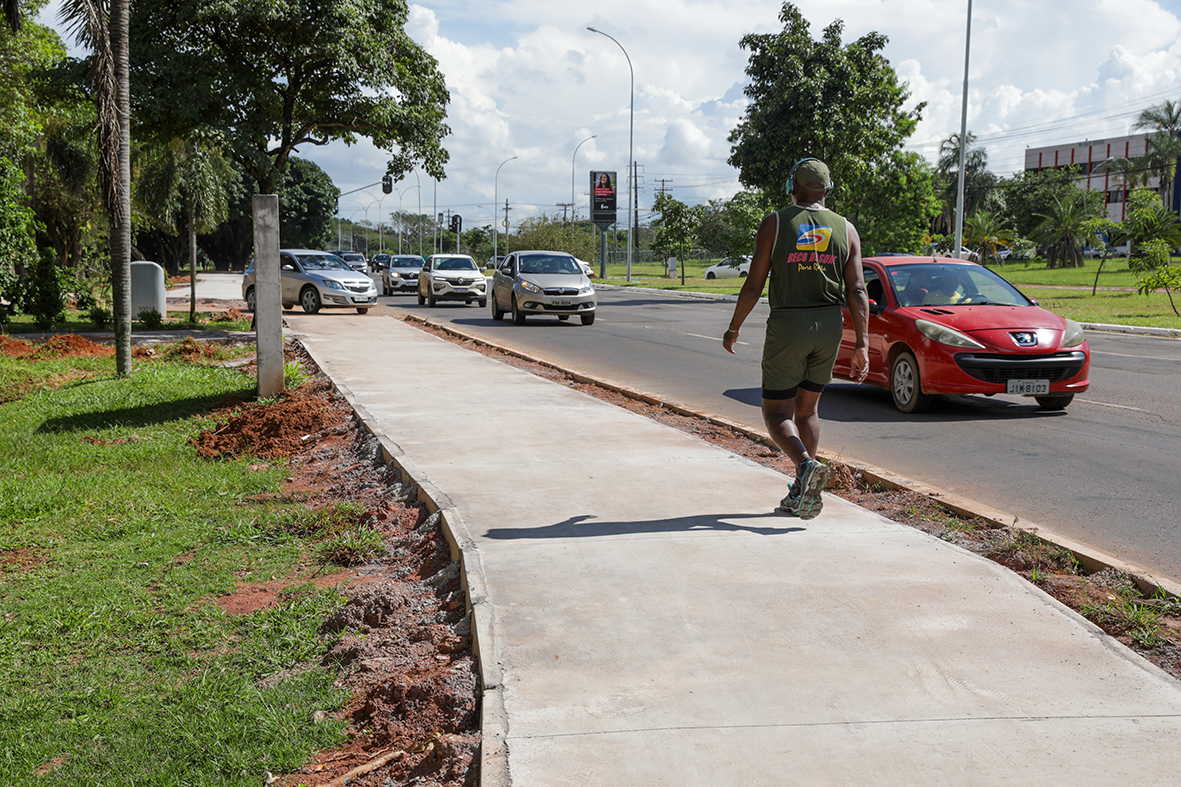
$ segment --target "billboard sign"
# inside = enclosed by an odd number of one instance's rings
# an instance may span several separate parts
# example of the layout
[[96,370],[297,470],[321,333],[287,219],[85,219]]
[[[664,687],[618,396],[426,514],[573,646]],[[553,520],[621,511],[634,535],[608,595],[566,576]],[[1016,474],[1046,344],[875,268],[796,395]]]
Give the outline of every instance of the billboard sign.
[[615,172],[597,171],[591,171],[591,181],[592,221],[599,223],[615,223],[617,219],[617,181]]

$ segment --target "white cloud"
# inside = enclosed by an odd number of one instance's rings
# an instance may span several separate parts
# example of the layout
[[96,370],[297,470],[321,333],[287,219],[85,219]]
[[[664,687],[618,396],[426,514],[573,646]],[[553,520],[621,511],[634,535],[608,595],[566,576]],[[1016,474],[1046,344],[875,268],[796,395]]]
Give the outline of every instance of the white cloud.
[[[725,164],[730,148],[727,138],[747,104],[742,91],[748,54],[738,44],[744,34],[780,31],[781,0],[601,0],[592,7],[541,0],[496,0],[475,5],[463,0],[424,0],[411,6],[407,32],[437,59],[451,92],[448,178],[437,186],[439,207],[490,217],[493,194],[513,201],[515,218],[535,209],[552,213],[570,199],[572,164],[580,208],[585,211],[586,174],[592,167],[627,172],[631,76],[624,54],[611,39],[585,30],[589,24],[616,38],[630,57],[635,79],[634,148],[642,172],[641,211],[650,205],[657,180],[671,181],[672,194],[691,203],[731,194],[739,188],[735,172]],[[1178,0],[992,0],[973,4],[968,126],[988,148],[994,171],[1005,175],[1021,167],[1025,147],[1127,132],[1136,112],[1165,98],[1181,99],[1181,24]],[[836,19],[844,20],[845,44],[875,30],[889,37],[884,51],[912,92],[912,104],[927,103],[910,147],[933,159],[941,139],[959,131],[967,4],[945,0],[796,0],[816,39]],[[364,142],[303,150],[346,191],[380,181],[386,155]],[[428,205],[435,186],[422,175],[422,197]],[[418,197],[414,189],[403,193],[403,208]],[[582,145],[573,163],[574,148],[593,133],[597,138]],[[387,209],[397,194],[383,198]],[[412,175],[399,188],[415,185]]]

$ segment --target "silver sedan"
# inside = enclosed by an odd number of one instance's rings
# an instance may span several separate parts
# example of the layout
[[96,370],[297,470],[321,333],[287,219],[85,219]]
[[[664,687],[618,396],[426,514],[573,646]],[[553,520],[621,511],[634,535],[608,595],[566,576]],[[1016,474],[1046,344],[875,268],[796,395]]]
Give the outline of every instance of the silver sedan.
[[597,303],[594,287],[575,258],[567,253],[544,251],[518,251],[509,255],[493,275],[491,306],[493,320],[501,320],[507,311],[512,314],[514,324],[523,325],[527,315],[553,315],[564,321],[576,314],[583,325],[593,325]]

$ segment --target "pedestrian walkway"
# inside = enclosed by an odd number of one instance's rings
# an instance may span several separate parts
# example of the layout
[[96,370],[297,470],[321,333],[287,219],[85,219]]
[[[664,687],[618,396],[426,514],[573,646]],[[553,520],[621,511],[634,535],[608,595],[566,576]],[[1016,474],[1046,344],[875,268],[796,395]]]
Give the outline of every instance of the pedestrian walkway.
[[942,785],[1067,784],[1176,785],[1181,779],[1181,685],[1009,571],[967,551],[827,495],[822,515],[806,522],[773,512],[789,479],[696,438],[434,337],[393,318],[329,313],[285,316],[289,334],[298,336],[394,456],[440,507],[463,552],[485,687],[483,787],[626,786]]

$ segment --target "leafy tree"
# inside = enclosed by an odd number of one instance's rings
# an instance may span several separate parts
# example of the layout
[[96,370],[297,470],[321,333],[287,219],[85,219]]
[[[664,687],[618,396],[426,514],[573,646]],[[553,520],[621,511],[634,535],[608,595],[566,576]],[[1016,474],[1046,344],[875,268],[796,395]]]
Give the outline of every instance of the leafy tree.
[[1118,186],[1125,192],[1147,185],[1150,175],[1149,167],[1143,162],[1120,157],[1113,157],[1100,162],[1093,168],[1093,172],[1112,176]]
[[1032,171],[1023,171],[999,183],[1004,192],[1004,208],[1000,213],[1003,225],[1013,227],[1019,237],[1032,238],[1036,228],[1043,220],[1042,216],[1051,210],[1056,201],[1080,199],[1086,203],[1089,212],[1097,215],[1102,212],[1105,197],[1102,192],[1082,190],[1076,185],[1080,176],[1078,167],[1069,167],[1056,170]]
[[216,148],[200,142],[176,139],[169,144],[152,148],[141,174],[137,196],[141,210],[151,217],[160,229],[172,235],[187,233],[189,252],[190,296],[190,322],[196,322],[196,282],[197,234],[211,232],[228,216],[228,183],[233,174],[229,163]]
[[819,41],[812,40],[808,21],[794,4],[785,1],[779,17],[785,28],[779,33],[744,35],[739,44],[751,53],[746,70],[748,107],[729,139],[732,145],[729,163],[739,170],[742,184],[761,191],[782,205],[786,181],[794,162],[809,155],[826,161],[836,185],[828,205],[845,214],[854,209],[864,188],[912,133],[925,103],[908,112],[902,109],[910,94],[881,52],[888,39],[873,31],[847,45],[841,45],[842,20],[828,25]]
[[1075,193],[1064,198],[1056,199],[1045,213],[1039,215],[1041,221],[1033,231],[1032,238],[1041,245],[1048,247],[1047,262],[1049,268],[1062,267],[1083,267],[1082,247],[1088,240],[1084,222],[1098,214],[1081,195],[1085,193],[1076,189]]
[[704,206],[689,206],[665,193],[658,193],[654,202],[654,211],[660,213],[656,235],[650,247],[666,256],[675,256],[680,260],[681,284],[685,282],[685,246],[692,247],[696,240],[697,230],[705,213]]
[[1120,237],[1122,233],[1122,228],[1120,224],[1111,220],[1105,216],[1099,216],[1084,221],[1083,228],[1085,235],[1096,248],[1101,248],[1102,250],[1092,290],[1092,295],[1096,294],[1098,281],[1103,267],[1109,255],[1109,241],[1114,238]]
[[585,226],[570,225],[556,214],[552,216],[543,215],[523,218],[519,223],[516,234],[511,236],[501,235],[498,249],[506,254],[512,251],[531,249],[561,251],[571,254],[578,258],[589,261],[594,258],[593,253],[595,248],[593,235],[586,231]]
[[977,253],[981,261],[992,260],[1003,266],[1003,262],[998,254],[998,248],[1010,248],[1015,240],[1015,232],[1010,228],[1006,228],[999,219],[988,211],[980,210],[965,219],[963,238],[965,244]]
[[1173,292],[1181,288],[1181,266],[1170,264],[1171,256],[1171,248],[1168,243],[1160,239],[1153,239],[1142,243],[1140,262],[1133,264],[1133,269],[1140,273],[1138,293],[1146,295],[1162,288],[1166,293],[1174,313],[1181,317],[1173,298]]
[[703,207],[701,221],[697,231],[698,241],[704,249],[721,256],[736,256],[753,254],[757,231],[763,217],[774,211],[776,206],[766,199],[760,192],[742,191],[729,200],[712,200]]
[[393,151],[386,170],[396,178],[420,163],[432,177],[443,179],[447,154],[439,142],[450,131],[444,123],[448,92],[435,60],[403,31],[409,10],[405,0],[327,0],[317,3],[277,3],[272,0],[136,0],[132,27],[138,113],[148,130],[165,137],[183,136],[196,127],[223,134],[223,147],[257,185],[259,192],[273,193],[296,147],[368,138],[379,148]]
[[1161,202],[1159,193],[1147,188],[1137,188],[1130,193],[1128,197],[1123,224],[1123,235],[1133,241],[1133,255],[1140,245],[1153,240],[1159,240],[1165,243],[1169,249],[1175,249],[1181,246],[1181,223],[1176,215],[1166,208]]
[[921,252],[931,219],[938,212],[938,202],[934,188],[934,174],[929,164],[917,153],[896,151],[889,155],[885,162],[860,183],[855,200],[850,201],[847,216],[857,229],[866,255],[887,251],[917,253]]
[[19,298],[19,274],[36,264],[37,257],[34,235],[34,212],[24,205],[24,196],[21,186],[22,173],[18,167],[8,159],[0,157],[0,324],[6,323]]

